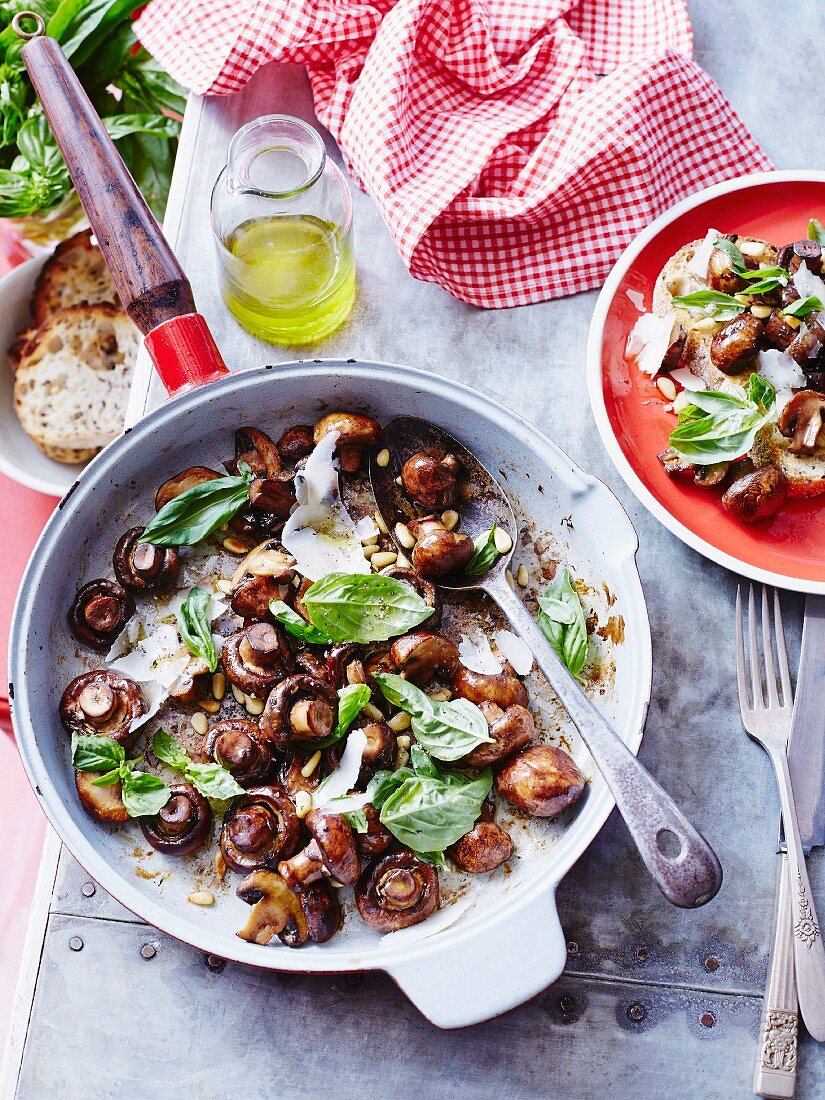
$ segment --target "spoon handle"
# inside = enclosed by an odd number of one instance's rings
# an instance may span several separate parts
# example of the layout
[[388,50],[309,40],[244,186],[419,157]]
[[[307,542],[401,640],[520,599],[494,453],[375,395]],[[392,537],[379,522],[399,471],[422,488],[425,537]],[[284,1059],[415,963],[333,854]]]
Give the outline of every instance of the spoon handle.
[[667,899],[681,908],[695,908],[711,900],[721,887],[722,870],[716,853],[628,748],[583,691],[545,638],[531,614],[503,577],[500,583],[492,584],[487,591],[496,601],[515,631],[531,649],[539,666],[582,737],[612,794],[648,871]]

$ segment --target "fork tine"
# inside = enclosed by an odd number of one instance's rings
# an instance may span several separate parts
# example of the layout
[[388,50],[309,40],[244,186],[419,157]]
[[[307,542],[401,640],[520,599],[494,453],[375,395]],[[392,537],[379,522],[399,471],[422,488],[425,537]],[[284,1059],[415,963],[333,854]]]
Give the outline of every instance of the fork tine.
[[793,698],[789,666],[785,642],[780,600],[778,591],[774,589],[774,619],[776,644],[782,691],[782,706],[792,706]]
[[749,655],[753,704],[754,709],[764,709],[765,704],[762,689],[755,605],[754,587],[751,583],[749,590],[748,612],[749,616],[748,626],[749,640]]
[[747,682],[743,630],[743,613],[741,593],[741,585],[737,585],[736,602],[736,654],[737,682],[740,706],[740,710],[743,715],[751,709],[747,691]]
[[765,683],[767,691],[767,705],[771,707],[779,704],[776,675],[773,652],[773,644],[771,634],[771,617],[767,585],[763,585],[761,595],[762,637],[765,672]]

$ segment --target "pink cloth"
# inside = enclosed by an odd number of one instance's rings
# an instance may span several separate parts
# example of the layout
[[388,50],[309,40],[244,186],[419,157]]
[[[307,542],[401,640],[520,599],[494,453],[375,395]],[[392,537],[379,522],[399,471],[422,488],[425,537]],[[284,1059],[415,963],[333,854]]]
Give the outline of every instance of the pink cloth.
[[339,142],[355,180],[376,200],[401,255],[414,277],[437,282],[458,298],[486,308],[521,305],[596,287],[623,249],[650,220],[684,196],[716,181],[772,167],[712,80],[691,60],[692,34],[684,0],[153,0],[136,24],[141,41],[178,80],[198,93],[226,93],[238,90],[261,65],[274,60],[305,63],[313,88],[317,115]]

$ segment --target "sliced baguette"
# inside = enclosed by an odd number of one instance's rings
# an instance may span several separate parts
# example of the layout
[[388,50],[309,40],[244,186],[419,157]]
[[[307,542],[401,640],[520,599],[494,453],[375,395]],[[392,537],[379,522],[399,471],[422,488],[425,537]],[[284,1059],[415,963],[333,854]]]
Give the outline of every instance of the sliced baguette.
[[25,431],[47,455],[61,462],[82,462],[92,457],[122,430],[135,359],[139,346],[139,333],[123,311],[113,305],[102,304],[73,306],[56,314],[27,342],[15,373],[14,386],[15,410]]
[[790,498],[799,499],[817,496],[825,493],[825,445],[818,441],[814,455],[799,455],[791,453],[789,449],[792,440],[783,436],[774,425],[768,425],[758,434],[751,452],[751,458],[757,467],[773,466],[782,470],[788,481],[788,494]]
[[108,302],[117,305],[118,299],[112,279],[99,248],[92,243],[92,230],[84,230],[61,242],[44,265],[36,281],[31,301],[31,309],[34,326],[39,327],[50,317],[61,310],[75,305]]

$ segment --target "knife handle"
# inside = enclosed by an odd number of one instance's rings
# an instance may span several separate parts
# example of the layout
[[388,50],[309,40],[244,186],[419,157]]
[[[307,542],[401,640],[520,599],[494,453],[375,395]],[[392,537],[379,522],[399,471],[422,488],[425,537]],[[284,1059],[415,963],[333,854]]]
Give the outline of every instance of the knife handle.
[[777,874],[772,945],[770,954],[767,986],[765,991],[760,1029],[761,1042],[753,1085],[754,1095],[781,1100],[791,1100],[795,1094],[797,1065],[798,1011],[793,951],[793,926],[787,854],[779,853],[777,857]]

